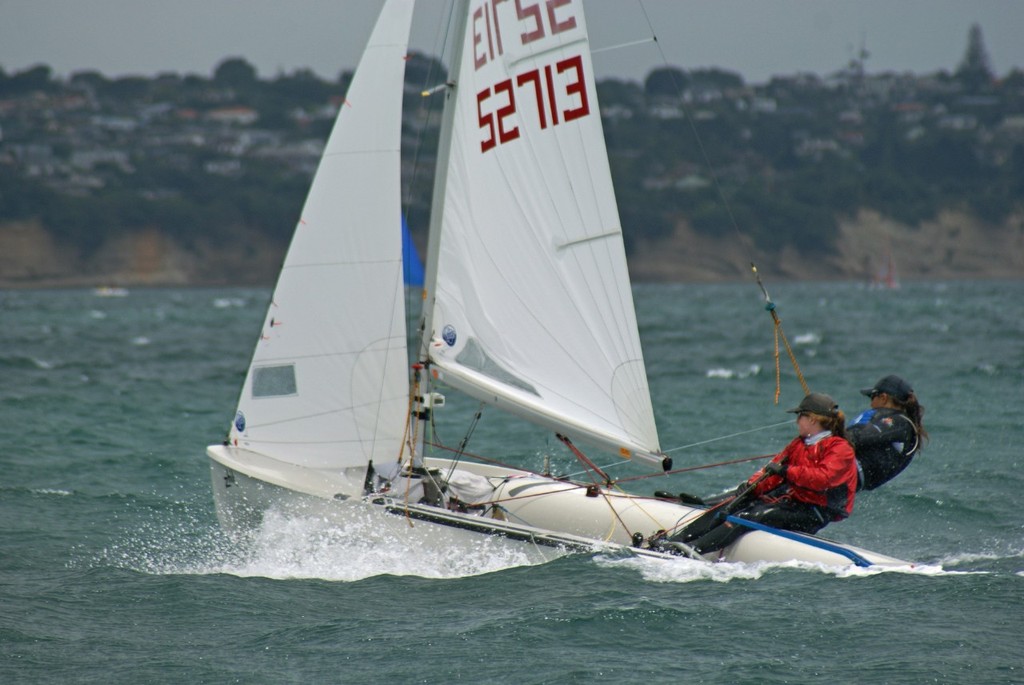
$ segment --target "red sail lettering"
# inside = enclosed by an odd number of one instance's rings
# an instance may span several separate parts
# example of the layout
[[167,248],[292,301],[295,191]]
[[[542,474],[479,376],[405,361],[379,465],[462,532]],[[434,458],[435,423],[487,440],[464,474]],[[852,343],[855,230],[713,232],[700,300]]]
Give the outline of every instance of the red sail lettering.
[[495,96],[500,92],[506,93],[507,97],[507,104],[497,109],[498,138],[500,143],[505,143],[520,137],[520,133],[518,126],[514,126],[510,129],[506,130],[504,120],[516,112],[513,85],[510,78],[495,85],[494,90]]
[[543,38],[545,34],[542,21],[542,16],[540,7],[536,4],[531,5],[524,8],[522,4],[522,0],[516,0],[516,9],[518,18],[521,22],[532,17],[534,24],[534,30],[521,33],[521,40],[524,45]]
[[486,129],[488,134],[486,138],[481,141],[481,152],[483,153],[494,148],[497,144],[495,137],[495,133],[493,115],[489,113],[483,114],[483,104],[490,96],[490,88],[478,93],[477,98],[478,119],[480,128]]
[[533,96],[538,117],[539,131],[587,116],[591,113],[582,56],[577,55],[557,62],[524,72],[500,82],[479,92],[476,97],[479,126],[482,130],[481,152],[485,153],[501,144],[507,143],[522,137],[521,125],[531,126],[531,122],[521,119],[516,101],[517,91],[521,98]]
[[574,108],[563,110],[564,121],[571,121],[586,116],[590,113],[589,104],[583,72],[582,57],[578,55],[556,63],[556,67],[559,74],[572,70],[576,72],[576,80],[567,84],[564,90],[569,96],[579,96],[579,105]]
[[546,82],[548,94],[548,102],[553,126],[559,124],[557,105],[555,95],[555,88],[551,65],[546,65],[545,70]]
[[507,0],[491,0],[491,13],[493,17],[493,21],[495,40],[497,47],[498,54],[503,56],[503,50],[498,12],[497,11],[497,5]]
[[557,9],[571,4],[573,0],[547,0],[547,11],[552,34],[557,34],[577,27],[576,18],[573,14],[559,22],[555,15]]
[[491,15],[484,10],[484,15],[486,22],[488,45],[488,54],[491,61],[493,61],[495,56],[494,51],[493,36],[491,28]]
[[480,24],[483,17],[483,8],[477,8],[472,15],[472,23],[474,68],[478,70],[487,63],[487,56],[481,49],[483,38],[480,32]]
[[535,69],[519,75],[516,80],[517,86],[521,87],[530,82],[534,83],[534,91],[536,106],[539,117],[540,129],[547,129],[547,120],[545,112],[543,94],[539,70]]

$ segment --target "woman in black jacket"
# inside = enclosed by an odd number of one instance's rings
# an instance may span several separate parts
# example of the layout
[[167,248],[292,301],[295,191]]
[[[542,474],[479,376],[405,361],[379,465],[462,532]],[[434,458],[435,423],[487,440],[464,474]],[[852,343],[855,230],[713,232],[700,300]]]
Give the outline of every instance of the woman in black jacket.
[[862,394],[871,399],[871,408],[858,416],[847,428],[847,438],[853,446],[857,458],[859,481],[858,490],[873,490],[896,476],[906,468],[928,437],[923,425],[924,408],[919,404],[913,389],[907,381],[896,375],[888,375],[879,380],[874,386],[861,390]]

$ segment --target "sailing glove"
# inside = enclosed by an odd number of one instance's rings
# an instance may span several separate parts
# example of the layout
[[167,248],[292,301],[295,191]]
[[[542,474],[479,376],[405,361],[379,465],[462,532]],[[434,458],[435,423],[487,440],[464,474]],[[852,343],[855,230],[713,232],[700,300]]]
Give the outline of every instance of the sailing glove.
[[781,477],[785,477],[787,466],[784,462],[774,462],[774,461],[767,464],[763,469],[764,473],[771,475],[777,475]]

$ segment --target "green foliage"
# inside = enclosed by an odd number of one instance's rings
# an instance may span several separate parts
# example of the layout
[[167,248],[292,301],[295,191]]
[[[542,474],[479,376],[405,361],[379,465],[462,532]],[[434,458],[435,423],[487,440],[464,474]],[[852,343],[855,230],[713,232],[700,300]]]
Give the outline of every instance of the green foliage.
[[645,95],[649,98],[663,98],[678,99],[689,84],[689,78],[683,70],[676,67],[663,67],[652,70],[645,80],[644,89]]
[[242,58],[229,58],[220,63],[215,69],[213,80],[218,85],[234,88],[252,88],[257,82],[257,73],[255,67]]
[[[834,88],[813,79],[775,78],[768,84],[748,88],[738,74],[718,69],[686,71],[673,67],[656,68],[643,83],[607,79],[596,86],[628,250],[638,241],[665,239],[682,219],[705,235],[745,234],[770,253],[792,244],[806,253],[826,253],[835,242],[839,218],[867,207],[914,226],[946,207],[966,208],[993,224],[1021,209],[1024,196],[1024,145],[1009,146],[991,136],[1007,114],[1024,112],[1024,72],[1014,70],[1002,81],[980,78],[977,89],[966,82],[972,73],[984,75],[989,66],[978,33],[956,75],[936,74],[937,89],[929,96],[912,89],[884,100],[854,86]],[[282,245],[290,237],[309,183],[308,168],[276,156],[224,151],[246,134],[273,139],[273,147],[326,139],[333,122],[322,113],[346,92],[351,72],[327,82],[306,69],[261,80],[245,59],[229,57],[216,67],[213,77],[166,75],[109,79],[94,70],[76,73],[64,84],[42,65],[12,75],[0,69],[0,96],[35,103],[64,91],[86,96],[80,110],[15,109],[17,116],[5,116],[0,156],[0,220],[39,218],[58,239],[88,251],[103,243],[104,236],[156,226],[184,244],[234,241],[243,231],[255,231]],[[403,150],[405,165],[418,165],[403,196],[412,230],[426,230],[439,98],[406,98],[404,137],[418,143]],[[62,184],[20,174],[10,160],[49,151],[50,160],[70,169],[78,149],[127,150],[131,164],[107,162],[87,171],[103,185],[62,191]],[[413,53],[406,64],[408,91],[418,92],[443,82],[445,69],[437,59]],[[256,125],[235,128],[203,119],[213,108],[247,106],[260,114]],[[905,116],[897,106],[902,96],[918,106],[916,118]],[[115,130],[123,122],[139,124],[133,134]],[[210,171],[227,160],[238,166],[225,172]],[[96,126],[96,115],[109,119],[110,127]],[[79,119],[66,128],[62,116]]]
[[790,244],[807,254],[824,254],[830,251],[838,234],[838,223],[833,212],[817,199],[800,199],[790,194],[781,194],[754,182],[739,188],[730,202],[731,213],[719,205],[704,204],[693,218],[695,228],[703,232],[720,235],[733,231],[732,219],[736,221],[736,230],[753,238],[758,247],[768,253],[776,253]]
[[38,65],[12,75],[8,75],[0,69],[0,97],[11,97],[24,95],[33,92],[50,92],[57,89],[58,85],[52,79],[52,71],[49,66]]
[[692,86],[699,88],[711,88],[726,89],[739,88],[743,87],[744,83],[742,76],[734,72],[716,68],[710,68],[706,69],[699,69],[691,71],[689,75]]
[[967,50],[955,74],[956,78],[967,87],[970,92],[977,92],[991,84],[994,78],[990,65],[987,51],[984,45],[981,28],[978,24],[973,24],[969,32]]

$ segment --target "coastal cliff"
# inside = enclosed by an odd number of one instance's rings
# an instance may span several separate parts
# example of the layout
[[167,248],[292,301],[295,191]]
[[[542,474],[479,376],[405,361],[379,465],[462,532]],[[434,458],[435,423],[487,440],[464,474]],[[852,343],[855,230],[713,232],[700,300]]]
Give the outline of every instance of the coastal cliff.
[[[630,256],[630,270],[635,282],[725,282],[749,278],[752,259],[764,275],[783,280],[873,280],[892,258],[900,280],[989,279],[1018,279],[1024,277],[1024,216],[1015,215],[994,226],[960,212],[944,210],[935,219],[916,226],[904,225],[870,210],[861,210],[854,216],[840,221],[840,233],[833,249],[823,253],[787,246],[775,254],[764,254],[743,234],[707,235],[693,229],[685,219],[676,220],[673,231],[663,239],[637,242]],[[0,223],[0,288],[127,286],[273,285],[286,248],[254,232],[238,231],[229,245],[201,242],[185,247],[153,225],[109,239],[87,254],[57,243],[48,230],[37,221]]]

